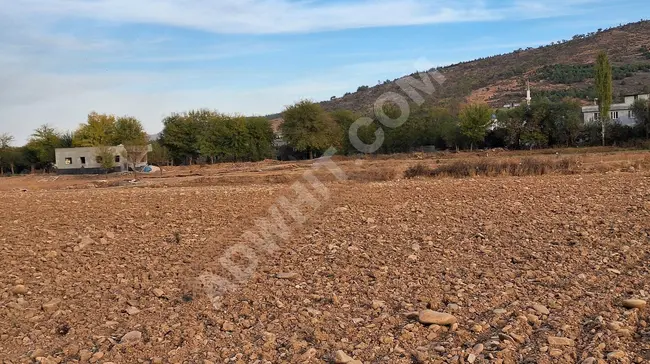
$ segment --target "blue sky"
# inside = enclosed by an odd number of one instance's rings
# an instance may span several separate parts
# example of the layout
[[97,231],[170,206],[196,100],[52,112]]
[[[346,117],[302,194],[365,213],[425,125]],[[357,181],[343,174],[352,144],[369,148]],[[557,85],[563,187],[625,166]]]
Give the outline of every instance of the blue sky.
[[24,143],[34,128],[46,122],[62,130],[75,129],[91,111],[139,117],[149,133],[160,132],[162,118],[172,112],[200,108],[218,109],[223,112],[261,115],[281,111],[285,105],[304,98],[321,100],[353,91],[360,85],[375,85],[378,80],[393,79],[415,71],[570,38],[574,35],[650,17],[646,0],[619,2],[596,0],[507,0],[240,0],[236,2],[217,0],[0,0],[0,133],[8,132],[16,136],[16,144]]

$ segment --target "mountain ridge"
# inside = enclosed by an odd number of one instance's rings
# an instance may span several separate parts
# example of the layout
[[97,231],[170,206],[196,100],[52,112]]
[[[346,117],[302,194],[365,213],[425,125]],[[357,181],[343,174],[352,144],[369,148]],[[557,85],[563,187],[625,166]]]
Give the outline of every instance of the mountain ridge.
[[[590,67],[594,63],[599,50],[607,51],[614,69],[614,96],[620,98],[623,94],[650,92],[650,20],[641,21],[585,34],[576,35],[570,40],[565,40],[534,48],[521,49],[511,52],[454,64],[437,68],[447,80],[433,95],[425,97],[425,106],[456,106],[471,102],[484,102],[493,107],[501,107],[506,104],[522,102],[526,94],[526,79],[530,80],[533,96],[540,95],[556,99],[567,97],[579,99],[585,104],[595,96]],[[374,86],[360,86],[357,92],[348,93],[342,97],[319,102],[326,111],[345,109],[365,114],[372,114],[372,104],[385,92],[401,92],[395,81],[409,76],[404,76],[395,80]]]

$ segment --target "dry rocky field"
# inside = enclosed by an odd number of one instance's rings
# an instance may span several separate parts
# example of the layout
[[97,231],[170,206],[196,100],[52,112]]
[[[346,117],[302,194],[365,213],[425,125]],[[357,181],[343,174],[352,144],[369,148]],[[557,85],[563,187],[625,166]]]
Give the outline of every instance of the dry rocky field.
[[[650,363],[650,231],[650,172],[637,169],[610,172],[526,177],[412,179],[393,178],[386,181],[327,180],[317,192],[301,177],[304,167],[285,181],[211,184],[177,178],[172,182],[106,187],[65,179],[52,184],[28,177],[12,178],[0,192],[0,358],[2,363],[469,363]],[[277,208],[290,230],[272,254],[257,251],[251,278],[233,286],[219,299],[212,298],[199,278],[213,274],[228,275],[219,261],[230,247],[246,243],[241,234],[256,230],[256,220],[276,216],[271,206],[297,198],[290,184],[300,179],[311,194],[313,203],[300,209],[308,217],[303,224],[294,211]],[[234,261],[242,267],[252,267],[253,261],[240,257]],[[394,160],[390,166],[410,163]]]

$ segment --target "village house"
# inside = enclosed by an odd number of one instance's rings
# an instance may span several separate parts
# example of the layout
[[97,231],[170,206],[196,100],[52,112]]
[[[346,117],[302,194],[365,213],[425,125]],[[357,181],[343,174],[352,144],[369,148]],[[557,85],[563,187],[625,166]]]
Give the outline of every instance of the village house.
[[[632,112],[632,107],[637,100],[646,100],[650,99],[650,94],[632,94],[628,95],[625,95],[623,103],[612,104],[610,110],[610,119],[614,121],[619,122],[623,125],[631,126],[635,125],[636,121]],[[582,111],[585,123],[593,122],[599,120],[600,116],[597,101],[594,101],[594,105],[591,105],[582,107]]]

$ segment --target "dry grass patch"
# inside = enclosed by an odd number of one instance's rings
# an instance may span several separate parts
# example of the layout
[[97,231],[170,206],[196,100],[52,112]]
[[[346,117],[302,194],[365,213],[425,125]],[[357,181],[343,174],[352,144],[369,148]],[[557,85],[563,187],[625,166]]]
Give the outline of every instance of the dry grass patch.
[[524,158],[520,160],[490,160],[486,159],[476,160],[465,160],[457,161],[442,165],[436,168],[432,168],[424,164],[420,163],[407,169],[405,173],[405,178],[413,178],[418,176],[435,177],[453,177],[458,178],[478,176],[526,176],[552,174],[572,174],[577,172],[577,160],[570,158]]

